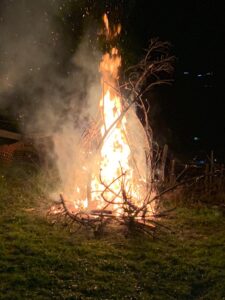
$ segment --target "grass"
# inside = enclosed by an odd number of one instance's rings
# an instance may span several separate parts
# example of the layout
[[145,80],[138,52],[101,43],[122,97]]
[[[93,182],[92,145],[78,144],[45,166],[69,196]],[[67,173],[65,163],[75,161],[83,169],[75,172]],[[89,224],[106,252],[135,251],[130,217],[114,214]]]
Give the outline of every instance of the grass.
[[0,299],[127,299],[225,299],[225,218],[222,212],[216,207],[179,207],[171,217],[163,222],[173,230],[173,234],[167,231],[159,233],[160,239],[153,239],[142,236],[135,236],[127,238],[119,234],[111,234],[100,239],[95,239],[88,234],[70,233],[68,229],[60,225],[53,226],[47,221],[45,216],[48,200],[45,196],[51,187],[46,180],[46,176],[26,166],[22,167],[13,166],[9,168],[0,167]]

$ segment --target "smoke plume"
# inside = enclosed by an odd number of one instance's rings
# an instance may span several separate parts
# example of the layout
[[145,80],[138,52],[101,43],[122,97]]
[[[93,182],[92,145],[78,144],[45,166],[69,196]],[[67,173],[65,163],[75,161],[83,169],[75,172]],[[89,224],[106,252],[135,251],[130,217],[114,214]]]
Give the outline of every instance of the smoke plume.
[[98,51],[93,51],[93,45],[90,45],[89,34],[85,34],[76,49],[76,53],[68,56],[68,50],[64,46],[63,36],[55,19],[60,10],[62,1],[46,0],[39,1],[33,0],[2,1],[0,8],[0,83],[0,111],[6,110],[18,120],[22,132],[26,135],[35,134],[51,138],[54,146],[53,156],[58,167],[59,173],[65,186],[75,175],[70,173],[79,165],[80,160],[78,146],[82,132],[96,114],[97,104],[100,97],[100,79],[98,71],[98,66],[101,55]]

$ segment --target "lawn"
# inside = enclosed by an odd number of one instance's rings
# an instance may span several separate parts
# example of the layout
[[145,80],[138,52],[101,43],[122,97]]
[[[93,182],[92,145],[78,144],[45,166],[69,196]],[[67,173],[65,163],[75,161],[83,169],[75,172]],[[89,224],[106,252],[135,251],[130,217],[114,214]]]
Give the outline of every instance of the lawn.
[[59,224],[53,225],[46,219],[46,210],[51,203],[47,196],[53,184],[46,174],[26,166],[16,166],[6,167],[0,166],[0,299],[123,299],[225,299],[225,216],[217,206],[206,207],[202,206],[190,207],[182,205],[166,219],[160,222],[170,227],[171,231],[160,229],[155,239],[140,235],[126,237],[119,233],[111,233],[99,239],[94,238],[90,233],[71,233],[68,228]]

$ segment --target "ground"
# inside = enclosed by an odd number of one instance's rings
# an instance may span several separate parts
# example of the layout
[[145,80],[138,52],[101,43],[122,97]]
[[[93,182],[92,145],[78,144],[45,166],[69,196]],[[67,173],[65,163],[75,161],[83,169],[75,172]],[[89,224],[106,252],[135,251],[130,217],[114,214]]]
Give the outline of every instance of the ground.
[[160,222],[170,227],[171,231],[165,230],[159,232],[155,239],[139,235],[125,237],[119,233],[106,235],[98,240],[89,234],[71,233],[68,228],[58,224],[53,226],[46,217],[46,209],[49,204],[46,195],[50,187],[43,172],[36,171],[26,166],[20,167],[16,166],[6,167],[0,166],[0,173],[0,299],[129,299],[225,299],[225,218],[221,210],[216,206],[205,207],[200,205],[192,207],[183,204],[167,219]]

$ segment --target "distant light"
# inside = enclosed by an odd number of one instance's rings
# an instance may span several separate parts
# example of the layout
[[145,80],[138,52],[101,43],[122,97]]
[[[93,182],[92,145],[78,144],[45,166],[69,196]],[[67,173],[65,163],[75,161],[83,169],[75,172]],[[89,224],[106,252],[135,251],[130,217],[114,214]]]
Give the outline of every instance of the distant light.
[[184,71],[183,74],[185,75],[189,75],[189,72],[188,71]]
[[199,139],[199,137],[195,136],[194,139],[194,141],[198,141]]
[[208,76],[212,76],[213,74],[213,72],[207,72],[206,75]]
[[217,162],[217,159],[215,157],[214,162]]
[[198,74],[197,77],[202,77],[203,75],[202,74]]

